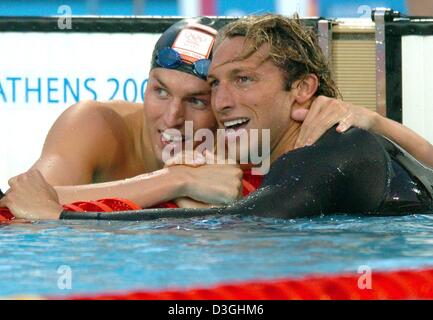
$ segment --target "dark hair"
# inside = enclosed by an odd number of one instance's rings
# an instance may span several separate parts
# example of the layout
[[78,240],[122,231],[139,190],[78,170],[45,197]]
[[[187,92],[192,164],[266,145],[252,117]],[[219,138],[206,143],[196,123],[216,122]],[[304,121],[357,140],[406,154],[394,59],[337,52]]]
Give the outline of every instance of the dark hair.
[[338,89],[332,77],[328,63],[319,46],[314,32],[307,28],[300,20],[297,14],[290,18],[279,15],[269,14],[264,15],[244,17],[227,25],[219,32],[214,49],[226,39],[241,36],[250,41],[251,45],[245,48],[243,53],[241,59],[247,58],[256,52],[264,44],[269,44],[269,57],[277,67],[284,71],[286,82],[286,90],[290,90],[294,81],[301,79],[309,74],[315,74],[319,80],[319,87],[315,95],[323,95],[336,98],[340,96]]

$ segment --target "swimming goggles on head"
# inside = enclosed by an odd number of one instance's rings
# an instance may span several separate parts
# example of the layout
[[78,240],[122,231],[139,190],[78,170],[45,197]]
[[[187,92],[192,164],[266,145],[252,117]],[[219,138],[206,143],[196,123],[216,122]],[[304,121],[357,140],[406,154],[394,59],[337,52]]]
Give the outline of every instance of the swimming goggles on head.
[[207,78],[209,67],[211,63],[211,59],[202,59],[198,60],[191,64],[184,62],[178,52],[172,48],[167,47],[162,49],[158,52],[155,60],[158,65],[165,68],[172,69],[183,69],[183,67],[187,67],[188,69],[192,69],[192,72],[197,76],[205,80]]

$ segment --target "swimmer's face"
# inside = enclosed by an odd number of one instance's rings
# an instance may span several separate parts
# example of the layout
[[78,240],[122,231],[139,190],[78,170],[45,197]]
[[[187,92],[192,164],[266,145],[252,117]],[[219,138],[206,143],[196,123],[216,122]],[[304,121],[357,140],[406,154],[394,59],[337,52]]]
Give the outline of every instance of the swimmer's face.
[[[183,139],[185,139],[185,121],[193,121],[194,132],[200,129],[205,128],[213,130],[216,128],[216,122],[211,109],[210,87],[206,82],[192,75],[183,72],[161,68],[155,68],[150,72],[149,79],[145,93],[144,106],[145,113],[150,131],[151,140],[157,159],[162,162],[162,153],[165,147],[170,143],[182,143],[170,141],[176,138],[162,133],[168,129],[178,129],[182,134]],[[195,146],[201,142],[195,142]]]
[[[234,37],[223,41],[215,50],[211,66],[209,71],[208,82],[211,86],[212,92],[212,107],[220,128],[228,129],[236,135],[248,135],[250,140],[249,145],[242,144],[238,150],[238,158],[244,159],[255,148],[262,151],[262,143],[269,143],[261,140],[263,128],[270,130],[270,144],[269,149],[273,150],[282,138],[286,131],[290,120],[290,113],[291,107],[295,100],[291,92],[284,89],[285,85],[283,73],[268,57],[269,46],[265,44],[257,51],[245,59],[239,59],[243,54],[244,45],[248,45],[244,37]],[[258,129],[258,138],[252,133],[252,129]]]

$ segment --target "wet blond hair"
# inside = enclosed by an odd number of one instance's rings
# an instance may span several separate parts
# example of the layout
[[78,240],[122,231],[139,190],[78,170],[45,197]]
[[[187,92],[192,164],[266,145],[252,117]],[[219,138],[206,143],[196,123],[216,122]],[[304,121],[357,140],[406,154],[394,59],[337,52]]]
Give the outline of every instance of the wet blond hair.
[[250,45],[245,47],[243,52],[239,59],[245,59],[257,52],[262,45],[269,44],[269,57],[277,67],[278,67],[284,72],[285,82],[285,90],[291,90],[294,81],[302,79],[309,74],[315,74],[319,80],[319,85],[315,95],[323,95],[335,98],[341,96],[332,77],[327,60],[318,44],[317,39],[313,31],[308,28],[302,23],[297,14],[290,18],[279,15],[271,14],[264,14],[266,15],[252,16],[239,19],[232,22],[227,25],[219,32],[214,50],[220,45],[222,41],[239,36],[244,37],[249,41]]

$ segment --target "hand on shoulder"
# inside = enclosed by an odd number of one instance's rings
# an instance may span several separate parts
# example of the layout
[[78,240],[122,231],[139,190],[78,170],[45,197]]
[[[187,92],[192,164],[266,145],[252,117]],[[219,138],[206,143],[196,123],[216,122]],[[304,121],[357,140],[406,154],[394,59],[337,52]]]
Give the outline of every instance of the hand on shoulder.
[[352,127],[356,127],[375,132],[377,124],[377,118],[381,116],[368,108],[357,106],[351,103],[338,99],[322,96],[318,96],[312,101],[310,109],[296,109],[292,111],[292,119],[303,122],[301,128],[298,138],[295,145],[295,148],[311,145],[317,141],[325,132],[338,123],[336,130],[341,133],[346,131]]

